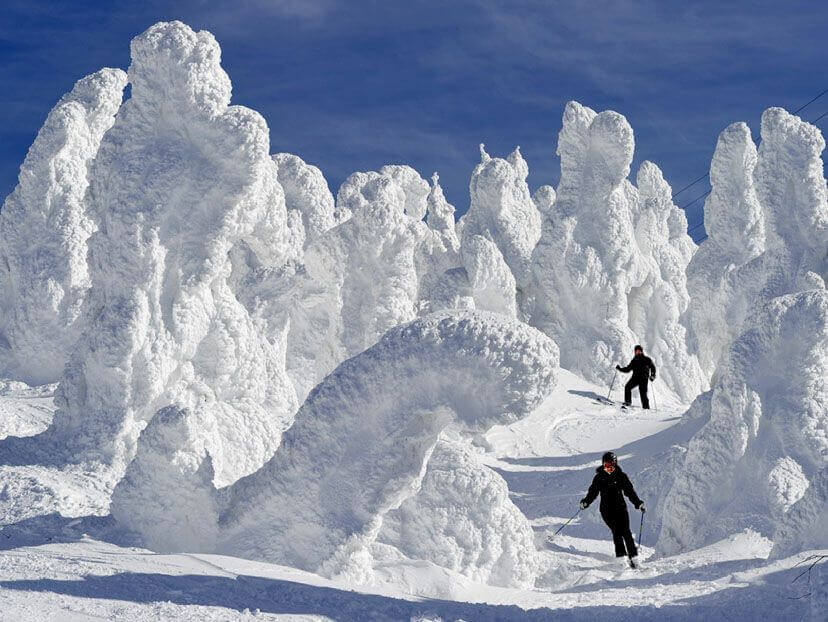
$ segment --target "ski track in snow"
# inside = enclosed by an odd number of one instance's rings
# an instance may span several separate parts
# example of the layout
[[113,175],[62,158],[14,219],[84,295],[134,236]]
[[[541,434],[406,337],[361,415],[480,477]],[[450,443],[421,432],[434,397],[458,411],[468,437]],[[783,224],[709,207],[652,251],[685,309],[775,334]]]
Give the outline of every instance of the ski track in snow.
[[[218,555],[196,554],[158,554],[117,541],[110,517],[83,515],[102,503],[91,482],[54,469],[48,472],[54,488],[74,489],[77,518],[55,514],[35,515],[0,529],[0,620],[233,620],[256,619],[301,620],[548,620],[593,620],[609,614],[613,620],[784,619],[807,619],[810,613],[808,574],[794,580],[807,565],[801,563],[807,556],[828,551],[810,551],[768,562],[772,542],[748,530],[714,544],[680,555],[649,559],[656,534],[651,528],[658,509],[638,475],[661,452],[688,439],[705,422],[680,420],[681,404],[666,404],[660,411],[623,410],[594,402],[601,389],[562,369],[558,387],[530,417],[508,426],[496,426],[477,442],[481,460],[505,478],[513,500],[531,521],[542,555],[555,555],[568,571],[566,578],[549,578],[550,587],[524,590],[487,586],[427,562],[399,561],[377,569],[375,583],[358,586],[283,566]],[[598,518],[597,503],[581,513],[547,546],[545,538],[574,514],[590,480],[599,455],[613,447],[650,510],[645,516],[643,568],[637,571],[619,569],[615,564],[608,531]],[[35,434],[48,425],[52,409],[50,397],[7,394],[0,397],[0,438],[13,434]],[[17,473],[44,478],[43,467],[17,467]],[[630,507],[631,521],[637,540],[640,515]],[[438,598],[434,586],[451,581]],[[4,483],[0,495],[9,494]]]

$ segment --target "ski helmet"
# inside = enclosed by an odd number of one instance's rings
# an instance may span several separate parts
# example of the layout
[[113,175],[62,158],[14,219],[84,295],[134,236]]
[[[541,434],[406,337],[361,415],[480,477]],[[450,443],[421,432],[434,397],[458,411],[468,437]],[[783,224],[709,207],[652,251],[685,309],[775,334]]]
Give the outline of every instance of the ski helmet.
[[643,348],[640,344],[636,344],[634,347],[634,351],[641,351],[643,354]]
[[611,451],[607,451],[609,452],[604,453],[602,457],[602,463],[605,464],[610,463],[616,466],[617,462],[617,457],[615,453]]

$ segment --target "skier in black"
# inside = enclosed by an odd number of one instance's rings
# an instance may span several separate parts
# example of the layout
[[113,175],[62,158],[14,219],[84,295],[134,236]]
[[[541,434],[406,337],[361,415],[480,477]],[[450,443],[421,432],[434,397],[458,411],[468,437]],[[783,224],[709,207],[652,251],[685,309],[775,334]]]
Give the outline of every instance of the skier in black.
[[606,452],[602,458],[602,465],[596,469],[596,473],[586,495],[580,502],[581,509],[586,509],[600,493],[600,512],[604,521],[612,531],[616,557],[620,558],[627,556],[631,567],[636,568],[638,564],[638,552],[630,529],[629,516],[623,495],[627,496],[637,509],[644,513],[645,509],[643,501],[638,497],[628,477],[620,468],[617,463],[617,458],[614,452]]
[[648,381],[655,381],[656,373],[656,369],[652,360],[644,354],[643,349],[641,345],[634,345],[634,357],[627,366],[623,368],[616,364],[616,370],[626,373],[632,370],[633,374],[630,380],[625,384],[624,402],[624,406],[631,406],[631,390],[638,385],[643,409],[649,409],[649,401],[647,393],[648,389]]

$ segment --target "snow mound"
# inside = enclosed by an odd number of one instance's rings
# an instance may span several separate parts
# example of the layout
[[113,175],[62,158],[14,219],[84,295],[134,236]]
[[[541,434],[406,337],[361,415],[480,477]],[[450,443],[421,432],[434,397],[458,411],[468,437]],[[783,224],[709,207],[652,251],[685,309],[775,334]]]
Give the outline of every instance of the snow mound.
[[385,516],[377,540],[397,547],[410,558],[431,561],[440,566],[455,570],[479,582],[508,587],[532,588],[539,566],[538,555],[534,545],[533,531],[527,519],[511,501],[505,479],[484,465],[463,444],[441,439],[435,446],[419,491]]
[[750,320],[747,327],[721,359],[710,401],[710,419],[691,440],[683,466],[675,477],[675,483],[664,504],[663,526],[657,547],[665,554],[697,547],[748,526],[770,537],[781,525],[788,534],[807,532],[816,516],[810,507],[824,501],[824,483],[819,483],[828,458],[828,355],[828,291],[820,289],[775,298]]
[[567,103],[557,146],[561,162],[561,180],[556,193],[544,188],[536,192],[535,201],[543,215],[540,238],[532,256],[532,281],[529,297],[529,323],[552,337],[561,347],[563,366],[594,382],[609,385],[615,364],[629,360],[633,345],[640,342],[651,355],[670,389],[687,402],[703,388],[698,361],[686,351],[685,330],[679,320],[688,303],[684,269],[695,247],[686,234],[686,220],[670,198],[670,189],[656,165],[645,161],[638,174],[639,190],[627,180],[634,151],[633,130],[623,116],[613,111],[598,113],[575,102]]
[[56,397],[55,435],[76,460],[93,459],[112,465],[117,476],[132,458],[140,431],[158,410],[170,405],[191,410],[204,428],[216,431],[205,441],[213,460],[218,484],[226,484],[261,466],[273,454],[297,407],[295,392],[284,370],[284,339],[267,340],[256,319],[237,298],[235,273],[256,267],[280,265],[300,252],[303,234],[300,217],[289,218],[269,148],[268,128],[259,114],[243,107],[230,106],[230,80],[220,65],[220,49],[210,32],[195,32],[180,22],[158,23],[132,41],[129,75],[133,96],[122,105],[90,168],[90,210],[99,227],[89,240],[91,289],[86,305],[85,332],[69,360]]
[[371,570],[368,548],[381,527],[383,516],[413,494],[423,476],[428,458],[442,430],[451,424],[473,431],[482,431],[495,424],[514,421],[530,412],[555,386],[558,357],[557,348],[551,340],[530,327],[495,314],[465,312],[458,314],[438,313],[390,330],[373,348],[345,362],[316,387],[302,407],[276,455],[260,471],[236,483],[224,493],[220,550],[315,570],[359,576]]
[[89,167],[97,152],[103,135],[112,125],[126,86],[126,74],[118,69],[103,69],[78,81],[51,111],[21,166],[18,185],[6,200],[0,215],[0,373],[20,379],[29,384],[53,383],[59,379],[70,351],[82,331],[81,308],[91,285],[87,261],[87,242],[96,225],[88,213],[86,193],[89,183]]

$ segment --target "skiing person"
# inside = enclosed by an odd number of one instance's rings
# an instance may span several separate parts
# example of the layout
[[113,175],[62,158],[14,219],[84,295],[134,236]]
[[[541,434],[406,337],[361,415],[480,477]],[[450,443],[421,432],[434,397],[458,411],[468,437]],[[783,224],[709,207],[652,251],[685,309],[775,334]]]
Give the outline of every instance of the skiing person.
[[618,466],[616,454],[610,451],[602,455],[602,465],[596,469],[596,473],[586,495],[580,502],[581,509],[586,509],[600,493],[601,497],[599,509],[603,520],[611,530],[617,558],[628,557],[630,566],[636,568],[638,564],[638,551],[630,530],[629,516],[623,494],[627,496],[637,509],[644,513],[645,509],[643,501],[638,497],[629,478]]
[[648,389],[648,382],[655,380],[656,374],[656,369],[652,360],[644,354],[642,345],[634,345],[634,357],[627,366],[623,368],[616,364],[616,370],[626,373],[632,370],[632,376],[629,381],[625,384],[624,401],[624,406],[627,407],[631,405],[631,393],[633,388],[638,386],[641,400],[642,408],[649,409],[649,401],[647,393]]

